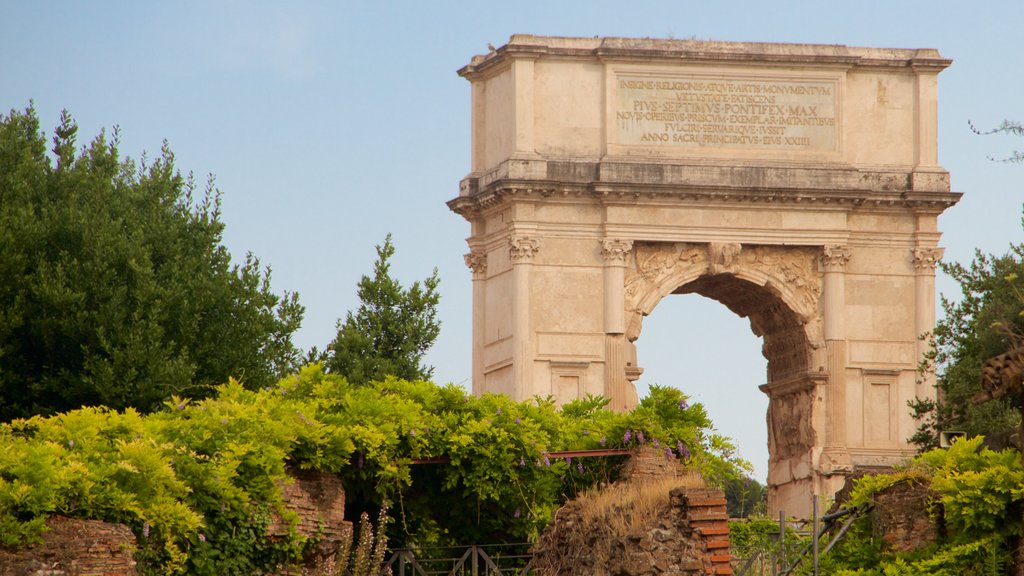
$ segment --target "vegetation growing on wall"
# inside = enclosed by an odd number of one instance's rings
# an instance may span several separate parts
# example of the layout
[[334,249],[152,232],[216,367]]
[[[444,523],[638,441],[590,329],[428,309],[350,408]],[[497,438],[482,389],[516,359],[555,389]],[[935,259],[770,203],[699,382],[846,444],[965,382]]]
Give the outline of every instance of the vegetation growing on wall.
[[869,476],[858,481],[847,505],[854,506],[870,502],[874,495],[900,482],[915,482],[929,487],[937,496],[929,512],[936,517],[941,513],[946,534],[934,545],[907,553],[883,552],[881,542],[873,536],[868,517],[860,519],[851,532],[822,563],[821,573],[842,576],[885,576],[896,575],[919,576],[1000,576],[1004,573],[1021,527],[1021,507],[1024,502],[1024,473],[1018,452],[1011,449],[995,451],[983,446],[981,437],[955,442],[949,450],[934,450],[919,456],[903,469],[893,474]]
[[[350,498],[362,499],[362,509],[375,508],[385,499],[393,502],[392,546],[521,540],[538,534],[562,500],[614,473],[603,459],[556,459],[549,454],[556,450],[653,445],[672,458],[681,458],[713,480],[736,475],[738,462],[731,458],[732,446],[712,433],[704,409],[673,389],[655,388],[636,410],[622,415],[603,410],[604,400],[590,398],[559,409],[546,399],[517,403],[503,396],[471,397],[462,388],[393,379],[358,387],[313,365],[260,391],[247,390],[235,381],[219,387],[215,397],[202,400],[173,399],[162,411],[147,416],[92,407],[49,417],[35,417],[0,425],[0,544],[19,547],[37,537],[47,516],[55,513],[124,523],[132,527],[141,544],[138,556],[144,573],[252,574],[285,560],[297,558],[307,543],[297,535],[271,542],[263,536],[272,514],[283,514],[279,487],[289,467],[340,473]],[[412,460],[447,456],[451,463],[414,465]]]

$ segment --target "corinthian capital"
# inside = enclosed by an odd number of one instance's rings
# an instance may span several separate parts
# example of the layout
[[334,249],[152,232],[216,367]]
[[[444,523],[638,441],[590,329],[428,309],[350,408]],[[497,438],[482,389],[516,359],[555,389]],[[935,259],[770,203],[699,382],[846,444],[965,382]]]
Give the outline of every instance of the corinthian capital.
[[624,263],[627,255],[632,251],[633,241],[627,240],[606,239],[602,241],[602,254],[605,260],[610,263]]
[[513,263],[528,263],[532,261],[533,257],[540,248],[540,240],[527,236],[513,236],[509,238],[509,244],[510,256]]
[[482,277],[486,275],[487,267],[487,256],[485,252],[481,251],[472,251],[464,255],[464,260],[466,264],[470,269],[475,277]]
[[851,252],[848,247],[841,245],[825,245],[821,258],[823,268],[825,272],[839,272],[843,271],[851,256]]
[[941,259],[944,253],[944,248],[933,247],[931,248],[916,248],[912,249],[912,260],[915,270],[922,272],[934,272],[937,264]]

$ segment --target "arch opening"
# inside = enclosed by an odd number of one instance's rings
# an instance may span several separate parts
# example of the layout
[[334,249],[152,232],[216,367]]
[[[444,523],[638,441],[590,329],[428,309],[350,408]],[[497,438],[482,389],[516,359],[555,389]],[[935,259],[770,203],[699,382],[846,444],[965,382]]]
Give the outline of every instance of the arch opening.
[[[767,362],[766,382],[758,387],[768,396],[767,422],[769,511],[806,509],[805,495],[817,492],[815,471],[819,454],[819,434],[823,432],[823,415],[820,399],[828,374],[824,371],[821,298],[822,276],[817,267],[818,251],[809,247],[650,243],[636,246],[633,266],[626,274],[627,309],[632,315],[628,322],[627,339],[636,345],[641,333],[643,321],[665,297],[674,294],[695,294],[717,301],[738,316],[749,320],[751,331],[762,340],[761,352]],[[642,359],[642,348],[637,348],[638,357]]]
[[699,402],[704,406],[717,432],[733,439],[740,455],[754,466],[753,478],[764,484],[767,479],[769,457],[766,422],[769,399],[756,388],[766,382],[767,362],[763,355],[763,339],[752,330],[750,322],[717,301],[695,294],[665,297],[651,315],[644,319],[642,336],[637,340],[638,358],[644,369],[642,376],[636,383],[638,396],[645,397],[651,385],[672,386],[684,392],[692,402]]

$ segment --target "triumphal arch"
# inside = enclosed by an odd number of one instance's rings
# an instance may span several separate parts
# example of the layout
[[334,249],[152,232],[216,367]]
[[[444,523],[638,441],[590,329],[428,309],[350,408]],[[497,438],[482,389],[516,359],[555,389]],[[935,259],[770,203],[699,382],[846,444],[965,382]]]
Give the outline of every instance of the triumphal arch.
[[905,404],[914,397],[934,397],[933,382],[915,371],[927,344],[918,337],[934,327],[934,267],[942,255],[936,218],[961,197],[950,190],[948,173],[937,163],[937,75],[951,63],[933,50],[857,48],[832,45],[761,44],[687,40],[515,36],[506,45],[474,59],[459,72],[472,84],[472,169],[449,206],[472,224],[466,261],[473,274],[473,391],[505,393],[518,399],[551,395],[561,402],[591,393],[608,396],[614,409],[628,409],[638,402],[633,384],[642,372],[634,342],[642,335],[643,320],[667,295],[696,293],[716,300],[746,319],[762,341],[768,369],[761,391],[768,395],[770,508],[800,515],[809,509],[811,493],[830,497],[852,471],[891,466],[913,454],[906,440],[916,426]]

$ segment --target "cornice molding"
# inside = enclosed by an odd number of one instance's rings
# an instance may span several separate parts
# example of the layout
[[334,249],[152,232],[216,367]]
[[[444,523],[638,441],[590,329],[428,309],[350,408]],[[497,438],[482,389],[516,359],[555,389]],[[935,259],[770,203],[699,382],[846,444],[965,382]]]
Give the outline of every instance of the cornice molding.
[[954,192],[928,192],[878,191],[866,189],[831,190],[798,188],[770,188],[693,185],[612,183],[598,182],[587,184],[553,181],[518,181],[503,179],[472,195],[461,195],[447,202],[448,208],[469,220],[494,207],[520,200],[536,202],[551,199],[577,199],[607,203],[635,204],[654,201],[800,205],[816,208],[830,206],[842,209],[851,209],[860,207],[884,209],[889,208],[940,212],[956,204],[963,194]]

